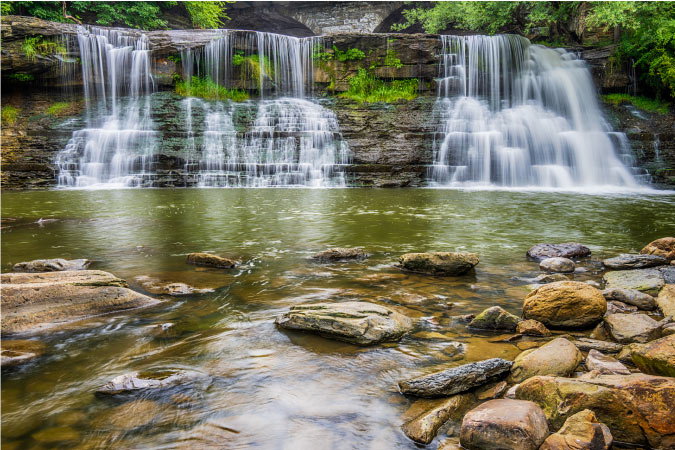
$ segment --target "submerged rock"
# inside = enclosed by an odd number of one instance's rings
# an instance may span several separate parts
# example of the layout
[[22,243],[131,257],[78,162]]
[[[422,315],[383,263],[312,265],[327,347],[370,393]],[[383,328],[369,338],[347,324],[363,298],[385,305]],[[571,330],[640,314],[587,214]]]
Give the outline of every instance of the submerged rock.
[[544,375],[567,376],[574,372],[576,368],[583,359],[583,356],[576,346],[565,338],[557,338],[538,348],[524,351],[516,357],[511,368],[511,372],[508,379],[509,383],[519,383],[526,379],[536,375]]
[[479,263],[479,258],[477,254],[464,252],[432,252],[428,253],[411,253],[401,256],[399,261],[402,269],[407,271],[442,276],[457,276],[462,275],[468,272]]
[[542,376],[533,377],[521,383],[516,391],[517,398],[535,402],[543,409],[551,429],[559,429],[568,418],[577,413],[586,409],[594,410],[598,420],[607,425],[616,440],[639,445],[649,445],[655,448],[670,448],[675,442],[675,422],[672,412],[672,406],[675,402],[675,378],[638,374],[630,375],[601,375],[594,378],[569,378]]
[[219,268],[234,268],[237,262],[231,259],[207,253],[189,253],[186,262],[192,265],[208,267]]
[[620,362],[614,358],[603,354],[597,350],[591,349],[588,353],[585,364],[588,370],[593,371],[598,371],[599,373],[606,374],[629,375],[631,372]]
[[588,338],[579,338],[572,343],[582,351],[589,351],[593,349],[600,351],[604,353],[618,353],[622,350],[623,346],[620,344],[599,340],[592,339]]
[[498,398],[504,395],[508,389],[508,385],[506,381],[498,381],[485,386],[477,390],[476,395],[477,400],[486,400]]
[[578,243],[564,243],[560,244],[537,244],[530,248],[527,252],[528,257],[539,260],[552,257],[575,258],[585,257],[591,255],[590,249]]
[[342,302],[338,303],[319,303],[299,305],[291,307],[289,312],[283,314],[276,319],[275,323],[282,328],[312,332],[317,333],[325,337],[339,340],[359,345],[369,345],[387,341],[396,341],[412,329],[412,321],[406,316],[382,306],[366,302]]
[[148,374],[140,374],[136,372],[121,375],[116,377],[95,391],[96,394],[103,395],[108,395],[127,394],[141,391],[165,389],[205,379],[209,377],[200,372],[192,371],[167,371]]
[[464,417],[461,428],[460,441],[462,447],[472,450],[507,449],[530,450],[537,450],[547,437],[549,430],[544,412],[533,402],[528,401],[505,399],[498,399],[488,401],[469,411]]
[[320,262],[326,262],[343,260],[354,259],[364,259],[368,257],[368,254],[361,248],[331,248],[312,255],[311,258]]
[[21,365],[30,361],[40,356],[45,352],[46,346],[43,342],[35,340],[2,340],[0,354],[0,366],[4,367]]
[[613,440],[610,430],[605,424],[598,422],[597,418],[591,410],[585,409],[569,417],[558,431],[546,438],[539,450],[606,450],[611,447]]
[[626,344],[635,342],[644,343],[661,337],[661,323],[644,314],[610,314],[604,318],[605,327],[611,338],[618,342]]
[[161,414],[162,409],[161,405],[154,401],[145,399],[141,399],[125,403],[104,412],[94,420],[93,424],[98,429],[111,429],[128,431],[137,428],[148,425],[157,419]]
[[482,385],[495,378],[507,373],[513,363],[500,358],[493,358],[487,360],[471,363],[423,376],[399,382],[399,386],[402,393],[423,397],[432,397],[447,396],[466,391],[474,387]]
[[640,251],[641,254],[655,255],[664,257],[667,261],[671,261],[675,260],[675,237],[664,237],[651,242]]
[[498,306],[494,306],[485,310],[475,317],[468,325],[469,327],[473,328],[491,330],[502,330],[515,331],[517,326],[521,319]]
[[664,257],[656,255],[644,254],[621,254],[620,256],[603,260],[603,265],[609,269],[614,270],[625,270],[647,268],[667,264],[669,263]]
[[435,437],[440,427],[449,420],[459,420],[462,416],[475,402],[473,395],[469,394],[458,394],[446,399],[428,400],[419,400],[414,403],[404,415],[405,422],[400,429],[412,440],[424,444],[429,444]]
[[530,319],[525,320],[521,320],[518,324],[516,329],[517,333],[524,335],[535,336],[540,336],[545,337],[551,335],[551,332],[540,322],[536,320]]
[[575,263],[571,260],[567,258],[557,257],[543,259],[540,263],[539,266],[541,270],[549,272],[562,273],[570,273],[574,272],[575,268]]
[[66,260],[58,258],[60,259],[42,259],[18,263],[13,266],[14,272],[22,272],[26,273],[45,272],[78,270],[85,270],[90,265],[91,261],[87,259]]
[[562,281],[541,286],[528,294],[524,300],[523,309],[523,314],[526,319],[534,319],[549,327],[566,328],[579,328],[590,327],[601,320],[607,309],[606,301],[601,292],[597,289],[585,283],[572,281]]
[[656,299],[650,295],[634,289],[612,288],[614,289],[606,289],[602,291],[603,296],[608,300],[613,300],[625,303],[636,307],[643,310],[652,310],[656,308]]
[[107,272],[87,270],[38,273],[7,273],[0,276],[1,285],[2,325],[3,333],[35,331],[59,324],[78,320],[97,315],[154,305],[159,301],[128,289],[126,282]]
[[146,276],[137,276],[135,279],[143,289],[155,295],[163,295],[180,296],[185,295],[207,293],[214,292],[214,290],[209,288],[199,289],[181,282],[164,282],[158,279]]
[[666,284],[660,291],[656,300],[657,304],[659,308],[665,316],[671,316],[675,319],[675,284]]
[[565,275],[558,273],[553,273],[551,274],[542,274],[536,277],[533,281],[538,284],[545,284],[560,281],[569,281],[569,278]]
[[634,345],[631,349],[631,360],[641,371],[648,374],[675,377],[675,335],[671,335],[652,341],[646,344],[640,344]]
[[606,289],[622,288],[623,289],[634,289],[653,296],[656,296],[665,284],[662,273],[656,269],[634,269],[636,270],[614,271],[605,273],[603,279]]

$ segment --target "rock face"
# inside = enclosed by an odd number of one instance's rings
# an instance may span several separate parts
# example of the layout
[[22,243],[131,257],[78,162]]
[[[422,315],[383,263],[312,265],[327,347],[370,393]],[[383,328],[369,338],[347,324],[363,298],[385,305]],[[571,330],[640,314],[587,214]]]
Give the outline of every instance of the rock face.
[[192,253],[187,256],[187,263],[192,265],[208,267],[221,268],[231,268],[235,267],[236,263],[235,261],[230,259],[207,253]]
[[641,254],[655,255],[664,257],[667,261],[671,261],[675,260],[675,237],[664,237],[651,242],[641,250]]
[[604,374],[629,375],[631,372],[620,362],[614,358],[603,354],[595,349],[591,349],[589,352],[585,363],[588,370],[597,372]]
[[163,389],[208,378],[206,375],[199,372],[191,371],[180,372],[176,371],[171,371],[164,373],[160,373],[152,375],[140,375],[136,372],[117,376],[103,386],[96,390],[96,394],[103,395],[107,395],[126,394],[141,391]]
[[647,254],[621,254],[620,256],[603,260],[603,265],[609,269],[614,270],[625,270],[647,268],[667,264],[669,263],[663,256]]
[[525,335],[536,336],[550,336],[551,332],[540,322],[532,319],[526,320],[521,320],[518,324],[516,329],[517,333]]
[[484,403],[468,412],[464,417],[461,429],[460,442],[463,447],[471,450],[502,449],[535,450],[544,442],[548,434],[549,430],[544,412],[533,402],[507,399],[496,399]]
[[645,310],[652,310],[656,308],[656,300],[651,295],[632,289],[612,288],[614,289],[606,289],[602,291],[603,296],[608,300],[614,300],[635,306],[640,309]]
[[513,363],[500,358],[493,358],[487,360],[471,363],[423,376],[399,382],[399,386],[402,393],[428,398],[453,395],[483,384],[507,372]]
[[403,270],[439,276],[455,276],[462,275],[468,272],[479,263],[479,259],[478,255],[474,253],[460,252],[455,253],[447,252],[432,252],[430,253],[411,253],[401,256],[400,261],[400,265]]
[[528,257],[538,260],[555,257],[570,258],[579,258],[592,255],[590,249],[578,243],[563,243],[561,244],[537,244],[530,248],[527,252]]
[[548,327],[559,328],[579,328],[590,327],[601,320],[607,309],[606,301],[601,292],[597,289],[585,283],[570,281],[563,281],[544,285],[536,289],[526,296],[523,306],[523,314],[526,319],[538,320]]
[[648,374],[675,377],[675,335],[671,335],[658,339],[643,345],[635,345],[632,350],[631,354],[631,358],[634,364],[643,372]]
[[656,301],[659,308],[665,316],[671,316],[675,319],[675,284],[668,284],[663,287],[659,293]]
[[562,273],[570,273],[574,272],[575,268],[575,263],[571,260],[567,258],[559,257],[552,257],[544,259],[540,262],[539,266],[541,270],[549,272]]
[[659,292],[665,283],[662,273],[656,269],[634,269],[636,270],[614,271],[605,273],[603,279],[606,289],[622,288],[625,289],[634,289],[653,296],[657,296]]
[[71,271],[36,273],[7,273],[0,276],[1,285],[2,325],[3,333],[10,333],[36,331],[61,323],[70,322],[92,316],[153,305],[159,301],[128,289],[125,281],[103,271],[79,270]]
[[583,449],[592,450],[606,450],[611,447],[613,440],[610,430],[605,424],[599,423],[594,413],[590,410],[586,409],[575,414],[567,419],[560,430],[546,438],[539,450],[579,450]]
[[672,406],[675,402],[675,379],[668,377],[657,377],[640,374],[631,375],[601,375],[594,378],[577,379],[541,376],[531,378],[520,384],[516,391],[516,398],[535,402],[543,409],[551,429],[559,429],[568,417],[588,408],[596,413],[597,419],[608,426],[615,440],[641,445],[649,445],[655,448],[671,448],[675,443],[675,418],[672,413]]
[[605,317],[605,327],[611,338],[618,342],[626,344],[636,342],[641,343],[645,343],[658,338],[661,334],[661,323],[644,314],[612,314]]
[[14,272],[29,272],[27,273],[38,272],[67,271],[72,270],[85,270],[92,261],[85,259],[67,260],[58,258],[60,259],[43,259],[26,262],[22,262],[15,264],[13,268]]
[[413,404],[404,416],[405,423],[401,427],[402,431],[411,439],[422,444],[429,444],[435,437],[440,427],[449,420],[459,420],[462,416],[475,402],[472,394],[458,394],[446,399],[428,400],[419,400]]
[[538,375],[544,375],[567,376],[571,374],[583,359],[583,356],[576,346],[565,338],[557,338],[538,348],[525,351],[518,355],[514,362],[508,379],[509,383],[519,383],[528,378]]
[[364,259],[368,257],[368,254],[361,248],[331,248],[312,255],[311,259],[321,262],[326,262],[343,260],[354,259]]
[[494,330],[502,330],[515,331],[517,326],[521,319],[513,314],[509,313],[499,306],[493,306],[483,311],[470,322],[468,326],[472,328]]
[[587,338],[580,338],[572,342],[581,350],[584,351],[589,351],[593,349],[606,353],[618,353],[622,350],[623,346],[620,344],[604,341]]
[[412,322],[408,317],[382,306],[366,302],[342,302],[340,303],[319,303],[300,305],[291,307],[290,311],[278,317],[275,322],[279,326],[287,329],[314,332],[325,337],[339,340],[359,345],[369,345],[387,341],[396,341],[413,328]]

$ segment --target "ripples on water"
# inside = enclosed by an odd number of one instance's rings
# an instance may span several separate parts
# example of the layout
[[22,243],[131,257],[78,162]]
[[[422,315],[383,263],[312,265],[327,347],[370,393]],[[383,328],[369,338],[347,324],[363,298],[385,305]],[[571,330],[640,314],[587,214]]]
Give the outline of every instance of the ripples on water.
[[[537,264],[526,260],[523,253],[536,242],[580,241],[590,246],[596,258],[639,249],[647,242],[675,232],[675,195],[592,196],[525,192],[473,192],[442,190],[311,190],[307,189],[252,190],[203,190],[58,191],[3,194],[2,270],[22,260],[59,257],[96,259],[95,268],[110,271],[134,284],[133,277],[144,275],[214,289],[212,293],[169,298],[159,307],[89,319],[86,328],[76,323],[42,337],[49,347],[48,355],[21,368],[2,372],[2,444],[3,448],[293,448],[416,448],[399,430],[400,416],[412,401],[397,393],[396,382],[404,377],[490,357],[514,358],[521,350],[512,343],[496,343],[500,335],[474,335],[449,317],[477,312],[496,303],[519,315],[527,281],[539,273]],[[276,330],[272,319],[295,303],[324,300],[363,299],[388,305],[418,320],[414,331],[398,343],[361,348],[307,334]],[[118,399],[96,398],[93,391],[119,373],[167,368],[197,370],[209,376],[206,381],[165,391]],[[467,250],[478,252],[482,260],[473,276],[442,279],[401,273],[391,265],[406,251]],[[373,256],[362,262],[317,265],[307,260],[308,255],[331,246],[364,246]],[[184,264],[186,254],[193,251],[210,251],[238,258],[243,263],[233,271],[198,269]],[[455,360],[443,351],[450,341],[465,342],[467,351],[463,359]],[[578,280],[597,279],[597,266],[586,261],[588,271],[574,275]],[[162,333],[157,327],[166,322],[174,325]],[[56,218],[56,222],[34,223],[39,219]]]

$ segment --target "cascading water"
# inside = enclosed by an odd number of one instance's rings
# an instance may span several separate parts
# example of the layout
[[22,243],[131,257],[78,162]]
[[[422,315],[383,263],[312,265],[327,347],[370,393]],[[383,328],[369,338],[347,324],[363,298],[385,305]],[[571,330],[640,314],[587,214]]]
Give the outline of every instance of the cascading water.
[[150,66],[148,43],[144,35],[136,36],[117,30],[79,27],[78,35],[83,82],[87,113],[87,128],[75,132],[65,148],[57,156],[57,164],[59,169],[58,182],[60,186],[87,187],[100,185],[125,186],[149,185],[150,163],[156,144],[157,137],[151,117],[149,95],[154,89]]
[[566,188],[584,188],[604,186],[635,188],[639,186],[628,141],[623,133],[613,132],[605,120],[599,107],[590,74],[584,62],[565,50],[532,45],[526,38],[513,35],[491,36],[442,36],[443,45],[436,110],[442,122],[434,146],[435,161],[430,171],[431,178],[436,185]]

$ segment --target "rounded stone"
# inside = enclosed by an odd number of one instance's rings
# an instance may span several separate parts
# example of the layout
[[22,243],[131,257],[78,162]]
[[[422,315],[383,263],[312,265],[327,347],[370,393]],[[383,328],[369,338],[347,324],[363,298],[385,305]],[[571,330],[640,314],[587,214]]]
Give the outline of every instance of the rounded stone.
[[440,276],[455,276],[462,275],[468,272],[479,263],[479,259],[478,255],[474,253],[460,252],[453,253],[449,252],[430,252],[428,253],[411,253],[401,256],[399,261],[402,269],[407,271]]
[[544,285],[536,289],[526,296],[523,306],[524,318],[537,320],[548,327],[557,328],[586,328],[592,326],[601,320],[607,309],[606,301],[601,292],[597,289],[585,283],[572,281],[562,281]]
[[640,251],[641,254],[647,254],[656,255],[664,257],[668,261],[675,261],[675,237],[664,237],[651,242]]
[[554,257],[550,258],[547,258],[541,261],[539,265],[540,269],[544,271],[558,273],[570,273],[574,272],[575,268],[575,263],[571,260],[567,258],[559,257]]
[[571,342],[564,338],[557,338],[539,348],[532,350],[526,350],[517,356],[511,369],[511,373],[508,379],[509,383],[519,383],[532,376],[541,375],[568,376],[572,373],[582,360],[583,356],[576,346]]

